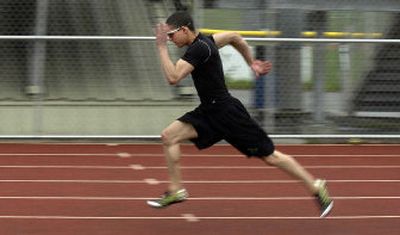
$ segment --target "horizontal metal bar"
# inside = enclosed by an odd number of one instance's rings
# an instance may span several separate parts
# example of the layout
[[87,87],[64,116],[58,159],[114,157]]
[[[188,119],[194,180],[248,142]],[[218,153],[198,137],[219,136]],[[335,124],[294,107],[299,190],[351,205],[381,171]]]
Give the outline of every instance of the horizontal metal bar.
[[259,38],[251,37],[249,38],[244,38],[248,41],[259,42],[287,42],[306,43],[400,43],[400,39],[338,39],[316,38]]
[[[398,0],[354,0],[350,1],[336,0],[332,0],[328,1],[324,0],[268,0],[268,9],[273,9],[277,10],[286,9],[291,9],[313,11],[311,10],[318,11],[316,10],[327,11],[349,11],[368,12],[366,11],[376,12],[380,11],[387,12],[396,12],[400,10],[400,4]],[[238,8],[237,4],[230,3],[229,6]],[[246,6],[252,6],[247,1],[243,1]]]
[[[155,40],[155,36],[50,36],[20,35],[0,35],[0,40]],[[259,42],[285,42],[308,43],[400,43],[400,39],[338,39],[316,38],[263,38],[249,37],[245,37],[246,41]]]
[[[319,33],[315,31],[304,31],[300,34],[302,38],[315,38],[319,36],[319,34],[323,38],[343,38],[350,39],[348,38],[371,39],[377,39],[382,37],[384,35],[381,33],[374,33],[352,32],[345,32],[331,31],[323,32]],[[282,31],[268,30],[264,31],[256,30],[235,30],[215,29],[203,28],[198,31],[205,34],[213,34],[223,32],[234,32],[238,33],[243,36],[256,37],[271,37],[276,38],[282,35]]]
[[[155,139],[160,139],[160,135],[0,135],[0,139],[142,139],[146,140]],[[371,139],[400,139],[400,134],[395,134],[391,135],[387,134],[286,134],[279,134],[275,135],[268,135],[272,138],[279,139],[311,139],[315,138],[328,139],[346,139],[350,138]]]
[[387,134],[299,134],[295,135],[297,134],[290,135],[292,134],[284,135],[286,134],[281,134],[279,135],[268,135],[272,138],[287,139],[293,138],[306,139],[318,138],[325,139],[349,139],[353,138],[366,139],[398,139],[400,138],[400,134],[395,134],[391,135]]
[[155,36],[75,36],[59,35],[61,36],[53,35],[0,35],[0,40],[155,40]]

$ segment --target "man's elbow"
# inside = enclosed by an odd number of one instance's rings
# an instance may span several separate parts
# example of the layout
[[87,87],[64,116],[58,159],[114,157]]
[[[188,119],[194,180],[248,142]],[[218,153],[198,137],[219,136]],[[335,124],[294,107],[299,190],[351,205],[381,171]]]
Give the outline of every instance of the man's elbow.
[[237,32],[232,32],[230,36],[230,40],[231,44],[235,44],[241,42],[243,39],[241,35]]
[[167,80],[169,85],[170,85],[174,86],[178,84],[179,81],[180,80],[174,77],[168,77]]
[[169,85],[174,86],[178,84],[178,81],[172,80],[168,80]]

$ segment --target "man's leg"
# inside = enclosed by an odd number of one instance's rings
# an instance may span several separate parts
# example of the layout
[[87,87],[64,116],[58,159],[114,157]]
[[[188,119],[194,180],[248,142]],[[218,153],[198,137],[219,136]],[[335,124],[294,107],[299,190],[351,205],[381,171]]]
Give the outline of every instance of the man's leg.
[[271,155],[267,157],[262,158],[262,160],[266,163],[270,165],[275,166],[283,170],[291,175],[295,178],[302,181],[311,193],[314,194],[318,192],[318,188],[314,185],[315,179],[312,175],[301,166],[292,156],[285,154],[282,153],[278,151],[273,151],[275,152]]
[[186,140],[192,139],[197,137],[197,133],[191,124],[180,122],[182,121],[174,121],[165,129],[163,131],[161,135],[162,141],[170,179],[170,184],[168,190],[171,192],[175,192],[182,188],[181,182],[180,163],[181,152],[180,149],[180,143]]
[[153,207],[162,208],[175,203],[184,201],[188,195],[186,191],[182,186],[181,180],[180,165],[180,158],[181,154],[180,149],[180,142],[197,137],[197,133],[193,126],[189,124],[179,121],[175,121],[167,127],[161,134],[167,165],[170,181],[169,185],[168,190],[160,199],[152,200],[147,201],[147,204]]
[[278,151],[274,151],[272,155],[262,158],[266,163],[277,167],[283,170],[291,175],[295,178],[302,181],[312,194],[316,197],[317,201],[320,206],[321,213],[320,217],[324,217],[328,215],[331,210],[333,206],[333,202],[329,195],[325,180],[318,179],[317,180],[306,170],[292,157],[288,155],[282,153]]

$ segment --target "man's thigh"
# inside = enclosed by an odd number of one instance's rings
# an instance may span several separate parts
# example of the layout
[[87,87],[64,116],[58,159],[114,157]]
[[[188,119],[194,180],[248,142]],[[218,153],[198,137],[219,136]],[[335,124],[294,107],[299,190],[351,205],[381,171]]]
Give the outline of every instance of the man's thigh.
[[197,138],[198,135],[194,127],[189,123],[182,122],[178,120],[176,120],[170,124],[167,128],[165,128],[162,135],[166,135],[170,141],[177,142],[181,142],[183,141],[192,139]]

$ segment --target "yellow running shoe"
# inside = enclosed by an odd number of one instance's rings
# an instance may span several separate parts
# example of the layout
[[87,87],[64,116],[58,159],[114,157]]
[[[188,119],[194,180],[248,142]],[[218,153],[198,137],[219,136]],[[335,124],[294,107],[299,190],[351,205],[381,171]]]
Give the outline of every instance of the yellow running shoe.
[[181,189],[174,193],[168,192],[168,191],[163,194],[160,199],[152,200],[148,200],[147,203],[150,206],[156,208],[163,208],[168,206],[172,204],[182,202],[188,198],[188,194],[186,190],[187,189]]
[[315,195],[317,201],[320,206],[320,210],[321,212],[320,217],[324,217],[328,215],[332,209],[334,204],[332,199],[330,198],[326,184],[326,180],[318,179],[317,179],[314,184],[319,189],[317,193]]

